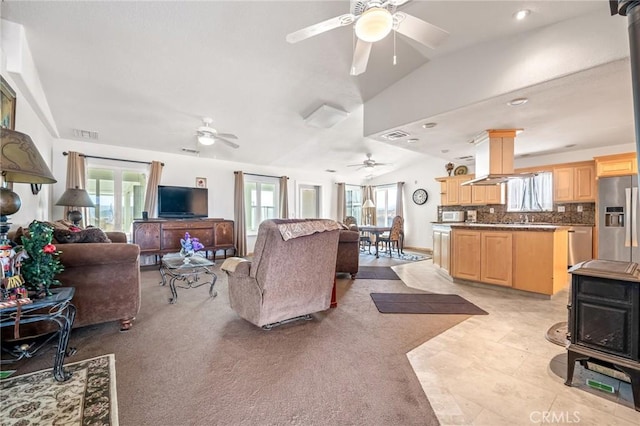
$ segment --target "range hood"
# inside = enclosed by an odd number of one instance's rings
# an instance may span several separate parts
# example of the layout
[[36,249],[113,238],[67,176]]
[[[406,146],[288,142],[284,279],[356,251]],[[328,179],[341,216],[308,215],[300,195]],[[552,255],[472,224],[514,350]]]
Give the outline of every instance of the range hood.
[[528,173],[518,174],[514,172],[514,141],[518,129],[502,129],[496,130],[492,129],[484,132],[478,137],[474,141],[476,149],[475,179],[463,183],[460,185],[495,185],[503,183],[510,179],[530,177],[536,175],[533,173]]

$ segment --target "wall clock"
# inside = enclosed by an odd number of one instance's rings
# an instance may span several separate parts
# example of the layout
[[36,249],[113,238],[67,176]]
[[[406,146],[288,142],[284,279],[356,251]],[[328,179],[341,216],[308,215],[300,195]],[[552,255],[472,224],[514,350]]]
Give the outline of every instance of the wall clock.
[[418,189],[416,190],[415,190],[412,196],[413,201],[417,204],[420,205],[425,204],[428,198],[428,194],[426,190],[424,189]]

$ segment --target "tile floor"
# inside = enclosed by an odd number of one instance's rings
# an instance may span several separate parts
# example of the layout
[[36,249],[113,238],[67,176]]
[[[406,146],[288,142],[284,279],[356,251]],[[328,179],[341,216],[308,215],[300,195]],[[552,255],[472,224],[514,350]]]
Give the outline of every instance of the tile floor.
[[[585,370],[577,363],[573,387],[564,386],[564,375],[566,371],[566,349],[545,340],[545,333],[553,325],[566,319],[567,290],[563,290],[550,299],[511,290],[479,285],[456,284],[441,276],[430,260],[401,264],[385,255],[377,259],[369,255],[361,255],[361,264],[385,266],[390,265],[408,286],[431,292],[453,294],[458,294],[487,311],[490,315],[474,316],[414,349],[407,355],[439,420],[442,425],[504,425],[561,424],[635,426],[640,425],[640,413],[633,409],[630,384]],[[586,387],[585,377],[591,377],[614,386],[617,391],[613,395]]]

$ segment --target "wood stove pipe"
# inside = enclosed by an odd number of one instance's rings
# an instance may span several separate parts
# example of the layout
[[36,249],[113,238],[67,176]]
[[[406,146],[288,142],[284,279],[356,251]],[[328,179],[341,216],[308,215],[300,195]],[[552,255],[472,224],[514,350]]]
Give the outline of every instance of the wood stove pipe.
[[[628,17],[628,29],[630,48],[630,56],[632,83],[634,110],[635,130],[636,148],[638,167],[640,171],[640,0],[610,0],[610,8],[612,16],[617,14]],[[640,184],[640,172],[638,178]]]

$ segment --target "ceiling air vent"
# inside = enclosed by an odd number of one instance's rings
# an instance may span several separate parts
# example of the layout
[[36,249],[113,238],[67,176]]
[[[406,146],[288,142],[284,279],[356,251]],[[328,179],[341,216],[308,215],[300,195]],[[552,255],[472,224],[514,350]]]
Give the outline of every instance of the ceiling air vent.
[[392,141],[404,138],[409,136],[409,133],[406,132],[401,130],[395,130],[381,135],[381,138],[383,138],[387,140]]
[[78,129],[72,129],[74,137],[82,139],[94,140],[98,140],[99,134],[98,136],[98,132]]
[[468,155],[464,156],[458,157],[455,159],[459,160],[466,161],[472,160],[474,157],[471,155]]
[[195,149],[189,148],[181,148],[181,151],[188,153],[195,154],[199,154],[200,152],[200,151]]

